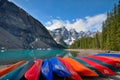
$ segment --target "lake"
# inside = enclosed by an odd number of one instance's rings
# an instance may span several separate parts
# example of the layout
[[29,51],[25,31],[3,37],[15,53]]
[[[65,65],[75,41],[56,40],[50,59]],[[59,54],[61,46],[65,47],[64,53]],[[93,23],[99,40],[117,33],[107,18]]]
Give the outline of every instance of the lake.
[[3,52],[3,49],[0,53],[0,64],[8,64],[17,62],[21,60],[28,60],[33,59],[34,60],[38,58],[44,59],[48,59],[52,57],[59,56],[63,57],[64,56],[68,54],[69,54],[71,53],[65,50],[4,50]]

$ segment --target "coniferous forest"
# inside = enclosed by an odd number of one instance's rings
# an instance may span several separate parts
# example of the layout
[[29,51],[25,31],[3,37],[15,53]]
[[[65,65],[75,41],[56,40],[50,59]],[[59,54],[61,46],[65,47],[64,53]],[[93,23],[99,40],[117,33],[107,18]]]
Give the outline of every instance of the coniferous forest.
[[120,0],[119,0],[118,4],[114,4],[114,8],[109,12],[107,14],[107,19],[103,22],[102,27],[102,32],[96,32],[96,34],[92,36],[81,36],[81,38],[75,41],[70,47],[71,48],[87,49],[99,49],[108,50],[112,50],[119,51],[120,49]]

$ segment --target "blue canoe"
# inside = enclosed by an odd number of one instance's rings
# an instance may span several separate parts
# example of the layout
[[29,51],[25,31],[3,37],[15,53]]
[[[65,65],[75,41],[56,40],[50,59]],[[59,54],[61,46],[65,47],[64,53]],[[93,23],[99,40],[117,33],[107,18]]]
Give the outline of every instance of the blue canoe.
[[71,76],[70,72],[66,69],[62,63],[55,57],[50,59],[49,58],[50,64],[51,62],[53,72],[58,76],[61,77],[66,77]]
[[50,60],[45,59],[47,60],[44,60],[41,68],[41,73],[44,79],[45,80],[53,80],[52,67],[49,61]]
[[107,56],[112,57],[116,57],[120,58],[120,54],[114,53],[97,53],[99,54],[94,54],[94,56]]
[[0,78],[0,80],[18,80],[20,79],[16,79],[16,75],[20,73],[19,72],[23,69],[26,64],[28,64],[28,61],[22,65],[14,70],[12,71]]

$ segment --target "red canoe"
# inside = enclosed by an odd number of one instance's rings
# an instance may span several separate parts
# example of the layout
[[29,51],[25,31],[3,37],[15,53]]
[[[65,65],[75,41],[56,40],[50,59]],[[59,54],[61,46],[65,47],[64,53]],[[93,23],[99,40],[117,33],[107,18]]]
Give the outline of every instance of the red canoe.
[[120,68],[120,65],[117,64],[120,64],[120,62],[118,61],[117,61],[107,58],[100,56],[88,56],[89,58],[93,58],[99,60],[103,62],[111,65],[117,68]]
[[86,67],[82,64],[71,58],[62,58],[69,63],[72,67],[74,70],[74,71],[78,72],[81,76],[99,76],[97,73]]
[[97,63],[93,61],[89,60],[85,58],[79,58],[82,60],[86,62],[93,67],[99,70],[102,74],[107,75],[115,75],[115,73],[111,70],[108,68]]
[[116,64],[116,66],[120,67],[120,62],[120,58],[115,57],[111,57],[103,56],[102,57],[106,58],[119,62],[119,63]]
[[7,67],[0,70],[0,77],[10,72],[15,69],[27,61],[23,60],[18,62],[14,64],[12,64],[12,65]]
[[78,73],[74,71],[70,64],[66,61],[63,59],[59,57],[58,58],[64,65],[67,69],[67,70],[73,75],[68,78],[71,80],[82,80],[82,79]]
[[42,66],[42,60],[41,59],[37,59],[32,66],[25,74],[26,75],[24,75],[27,80],[38,80],[39,79],[41,64]]
[[101,56],[103,57],[114,60],[115,61],[116,61],[120,62],[120,58],[113,57],[105,56]]

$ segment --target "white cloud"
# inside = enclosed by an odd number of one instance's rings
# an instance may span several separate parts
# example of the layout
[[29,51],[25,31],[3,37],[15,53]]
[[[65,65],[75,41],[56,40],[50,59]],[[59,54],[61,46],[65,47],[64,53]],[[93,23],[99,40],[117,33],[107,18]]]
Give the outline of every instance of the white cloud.
[[49,21],[45,24],[49,26],[50,25],[51,25],[53,24]]
[[[58,28],[63,27],[63,23],[65,23],[61,20],[51,20],[53,21],[49,21],[45,24],[49,27],[46,27],[50,30],[52,30]],[[47,25],[50,24],[52,25]]]
[[74,28],[77,32],[84,31],[89,31],[87,30],[93,31],[97,31],[97,30],[101,31],[102,22],[106,19],[106,14],[97,14],[99,15],[91,16],[86,16],[85,19],[75,19],[71,20],[75,22],[72,23],[68,20],[62,21],[64,20],[57,19],[51,20],[53,21],[48,21],[46,24],[47,29],[51,30],[65,26],[68,30],[73,29]]

